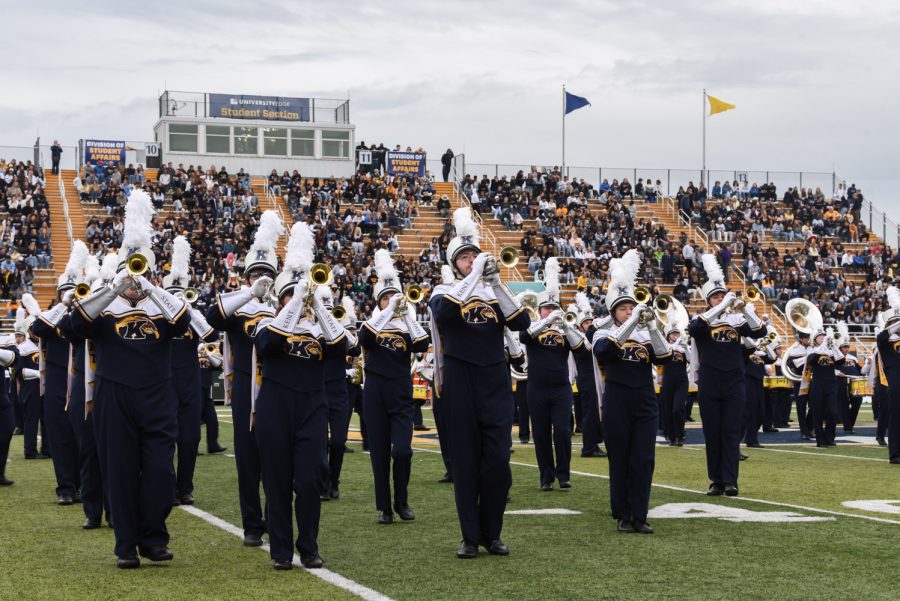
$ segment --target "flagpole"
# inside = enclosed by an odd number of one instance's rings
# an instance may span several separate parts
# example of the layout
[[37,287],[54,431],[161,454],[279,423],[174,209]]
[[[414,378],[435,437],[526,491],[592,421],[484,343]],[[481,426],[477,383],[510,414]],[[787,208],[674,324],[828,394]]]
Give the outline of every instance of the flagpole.
[[565,84],[563,84],[562,89],[562,155],[561,178],[564,177],[565,169],[565,114],[566,103],[565,94]]
[[703,88],[701,109],[702,111],[702,167],[700,181],[704,184],[704,180],[706,168],[706,90]]

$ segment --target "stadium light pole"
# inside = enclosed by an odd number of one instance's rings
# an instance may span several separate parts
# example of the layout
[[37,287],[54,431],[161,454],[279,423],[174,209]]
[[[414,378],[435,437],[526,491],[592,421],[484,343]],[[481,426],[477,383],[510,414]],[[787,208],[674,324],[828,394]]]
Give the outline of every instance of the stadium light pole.
[[702,121],[702,165],[700,179],[701,183],[705,183],[706,159],[706,90],[703,88],[701,101]]
[[561,175],[561,179],[565,173],[565,128],[566,106],[566,100],[565,83],[562,86],[562,156]]

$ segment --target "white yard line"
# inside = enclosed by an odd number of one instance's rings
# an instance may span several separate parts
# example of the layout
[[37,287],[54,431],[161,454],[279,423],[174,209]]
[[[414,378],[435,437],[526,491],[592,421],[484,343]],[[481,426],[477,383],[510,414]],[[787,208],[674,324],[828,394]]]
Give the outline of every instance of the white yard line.
[[834,454],[822,452],[804,451],[800,451],[784,449],[768,448],[754,448],[753,451],[761,451],[808,455],[820,457],[837,458],[868,461],[873,461],[887,463],[887,459],[883,459],[864,457],[853,456],[838,454]]
[[[830,515],[834,515],[891,524],[900,525],[900,520],[894,520],[872,516],[868,516],[798,505],[742,496],[736,497],[719,497],[727,501],[742,501],[789,508]],[[658,488],[693,494],[706,495],[706,492],[672,485],[653,483],[652,486]],[[609,480],[609,476],[589,472],[571,471],[571,475],[576,475]],[[510,461],[511,465],[538,469],[537,465],[514,461]],[[414,447],[414,451],[439,454],[441,451]]]
[[[347,591],[367,601],[393,601],[393,599],[330,570],[323,568],[311,570],[306,570],[307,573],[337,587]],[[234,535],[239,538],[243,538],[244,533],[240,528],[214,515],[193,506],[181,505],[180,509],[189,513],[224,531]],[[299,556],[294,553],[292,561],[293,565],[303,568]],[[259,548],[265,551],[269,551],[269,545],[265,544]]]

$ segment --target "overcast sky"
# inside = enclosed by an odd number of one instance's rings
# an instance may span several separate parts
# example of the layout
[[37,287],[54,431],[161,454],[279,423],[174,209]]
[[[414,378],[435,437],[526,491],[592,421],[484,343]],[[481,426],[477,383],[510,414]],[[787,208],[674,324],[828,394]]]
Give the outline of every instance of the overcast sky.
[[580,166],[700,168],[701,89],[738,106],[709,120],[707,166],[712,169],[805,170],[837,173],[856,182],[900,218],[900,204],[889,195],[900,183],[896,142],[900,118],[896,107],[900,84],[900,3],[888,1],[821,2],[809,0],[670,0],[657,2],[567,1],[346,2],[186,0],[177,3],[58,1],[11,3],[5,7],[0,52],[5,57],[0,105],[0,146],[32,144],[36,135],[74,145],[79,138],[151,140],[158,95],[163,89],[289,96],[349,97],[358,140],[425,147],[435,157],[448,147],[465,152],[469,162],[559,164],[561,151],[561,85],[593,103],[567,117],[567,164]]

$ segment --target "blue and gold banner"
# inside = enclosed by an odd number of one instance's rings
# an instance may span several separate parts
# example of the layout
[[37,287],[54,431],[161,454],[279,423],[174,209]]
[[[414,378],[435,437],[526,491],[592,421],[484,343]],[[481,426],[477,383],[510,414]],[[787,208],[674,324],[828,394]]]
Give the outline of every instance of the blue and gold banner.
[[426,153],[422,152],[411,152],[389,151],[386,154],[386,169],[387,173],[392,175],[413,174],[419,177],[424,176],[426,163]]
[[117,166],[126,161],[126,143],[122,141],[92,140],[85,140],[84,145],[84,163],[96,165],[102,162],[105,165],[110,165]]
[[311,120],[309,98],[274,97],[270,96],[235,95],[210,93],[209,98],[209,116],[219,118],[288,121],[303,121],[307,122]]

